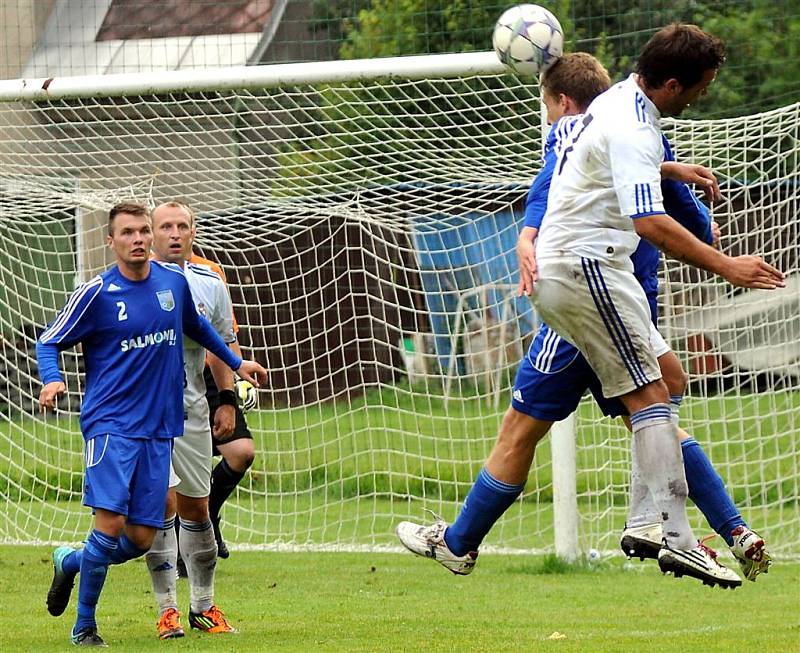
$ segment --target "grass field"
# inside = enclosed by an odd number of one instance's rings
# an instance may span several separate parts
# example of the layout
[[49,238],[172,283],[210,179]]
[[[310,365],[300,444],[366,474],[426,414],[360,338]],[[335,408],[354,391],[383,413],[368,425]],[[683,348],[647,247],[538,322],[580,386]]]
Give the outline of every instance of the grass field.
[[[398,544],[392,533],[395,522],[406,517],[423,518],[423,506],[452,520],[492,445],[503,406],[495,408],[476,396],[444,397],[399,386],[370,391],[361,397],[304,407],[257,411],[248,417],[256,438],[257,459],[237,494],[226,506],[227,537],[235,544],[257,546],[276,544],[382,546]],[[726,397],[686,398],[683,421],[705,447],[747,520],[767,538],[773,554],[796,559],[800,556],[798,496],[800,492],[800,392],[779,391]],[[0,541],[77,541],[86,536],[90,514],[80,506],[83,442],[74,419],[41,419],[17,415],[0,426]],[[578,415],[577,484],[581,547],[615,550],[626,512],[629,465],[629,435],[619,426],[600,417],[589,401],[582,404]],[[551,442],[547,437],[539,447],[523,500],[517,503],[491,533],[486,543],[511,548],[547,550],[553,542]],[[703,535],[709,529],[695,512],[691,521]]]
[[[767,575],[732,592],[704,587],[697,580],[663,577],[652,563],[630,563],[628,571],[618,557],[594,567],[565,568],[547,557],[483,555],[472,577],[454,577],[436,564],[407,554],[294,553],[235,552],[229,560],[219,562],[217,600],[242,633],[230,636],[212,636],[190,633],[184,639],[161,643],[155,636],[155,610],[146,567],[140,560],[111,569],[98,614],[99,631],[115,651],[423,651],[427,653],[485,651],[583,653],[638,653],[643,651],[792,653],[800,650],[800,564],[776,564]],[[55,620],[46,613],[44,599],[51,577],[50,548],[3,545],[0,549],[0,590],[5,608],[0,614],[0,650],[6,652],[74,650],[67,641],[75,613],[74,597],[65,615]],[[179,595],[182,607],[189,601],[185,582],[180,580]]]

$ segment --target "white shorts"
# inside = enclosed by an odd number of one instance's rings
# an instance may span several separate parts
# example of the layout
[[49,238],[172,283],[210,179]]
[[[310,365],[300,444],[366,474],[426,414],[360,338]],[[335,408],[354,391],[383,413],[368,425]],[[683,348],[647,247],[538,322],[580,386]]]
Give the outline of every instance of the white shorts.
[[208,405],[204,397],[187,412],[188,416],[184,423],[184,436],[175,439],[172,460],[174,471],[180,481],[174,487],[177,492],[187,497],[200,498],[208,496],[210,492],[210,479],[212,464],[212,444],[209,420]]
[[179,484],[181,480],[176,473],[171,459],[170,462],[170,472],[169,483],[168,488],[175,488]]
[[659,331],[651,321],[650,324],[650,343],[657,359],[671,351],[671,348]]
[[626,394],[661,378],[655,347],[665,353],[670,349],[652,324],[647,296],[631,272],[606,265],[591,259],[576,257],[565,257],[561,259],[546,259],[537,263],[539,278],[534,287],[533,301],[541,316],[550,327],[580,350],[601,382],[603,394],[609,398]]

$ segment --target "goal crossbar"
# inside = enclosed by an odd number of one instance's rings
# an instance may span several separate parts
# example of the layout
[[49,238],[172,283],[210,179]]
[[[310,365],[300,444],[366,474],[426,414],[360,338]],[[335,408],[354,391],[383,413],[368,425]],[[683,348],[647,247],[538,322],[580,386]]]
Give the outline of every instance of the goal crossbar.
[[96,96],[100,90],[105,97],[210,91],[245,90],[356,81],[368,81],[383,78],[414,79],[437,78],[452,78],[473,75],[491,75],[502,74],[506,71],[494,52],[482,52],[301,63],[233,67],[222,69],[193,69],[173,71],[8,80],[0,81],[0,101],[41,101]]

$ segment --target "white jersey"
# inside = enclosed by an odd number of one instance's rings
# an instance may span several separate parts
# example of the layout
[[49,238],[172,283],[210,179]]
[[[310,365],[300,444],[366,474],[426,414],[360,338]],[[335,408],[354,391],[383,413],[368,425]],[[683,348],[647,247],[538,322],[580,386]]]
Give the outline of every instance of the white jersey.
[[[207,319],[215,330],[225,342],[230,343],[236,340],[232,320],[232,306],[226,286],[220,277],[207,266],[187,263],[184,268],[185,275],[188,282],[197,311]],[[191,339],[184,337],[184,367],[185,375],[184,408],[187,413],[195,408],[200,401],[205,402],[205,394],[206,388],[203,376],[206,354],[206,350]]]
[[664,212],[660,181],[660,165],[664,156],[658,110],[638,86],[635,75],[631,75],[628,79],[615,85],[592,102],[583,118],[577,121],[560,149],[548,196],[548,206],[536,243],[536,257],[541,260],[569,255],[595,259],[620,268],[632,270],[631,256],[638,245],[639,238],[634,229],[633,219]]

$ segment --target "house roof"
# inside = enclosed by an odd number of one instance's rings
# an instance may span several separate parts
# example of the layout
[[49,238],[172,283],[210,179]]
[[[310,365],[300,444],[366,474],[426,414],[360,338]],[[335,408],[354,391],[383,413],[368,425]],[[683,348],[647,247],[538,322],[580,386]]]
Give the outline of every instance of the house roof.
[[162,38],[219,34],[261,33],[276,3],[272,0],[229,0],[225,3],[178,0],[161,0],[157,3],[150,0],[112,0],[96,37],[96,41]]
[[47,25],[22,73],[25,78],[136,72],[144,72],[243,65],[253,62],[269,43],[282,16],[288,0],[230,0],[224,3],[189,0],[57,0],[49,17]]

